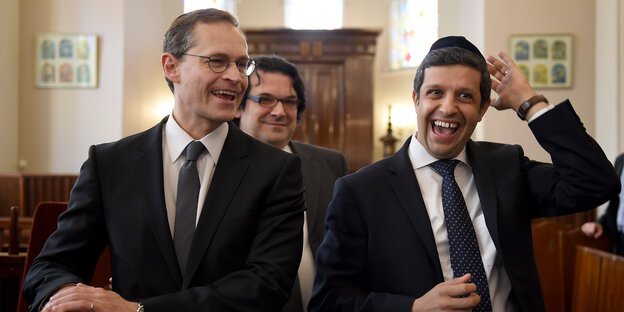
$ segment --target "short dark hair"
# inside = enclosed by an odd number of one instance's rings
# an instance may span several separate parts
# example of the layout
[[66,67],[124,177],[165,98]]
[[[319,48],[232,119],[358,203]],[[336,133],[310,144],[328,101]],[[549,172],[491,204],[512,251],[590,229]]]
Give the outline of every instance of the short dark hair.
[[[197,23],[212,23],[224,21],[229,23],[240,30],[238,26],[238,20],[228,12],[212,8],[208,9],[202,9],[183,14],[177,17],[171,24],[165,35],[163,45],[163,53],[168,52],[178,59],[182,57],[194,44],[193,32]],[[165,78],[170,89],[174,93],[174,88],[173,84],[166,76]]]
[[[258,84],[261,84],[261,78],[257,71],[261,71],[271,73],[280,73],[290,77],[293,82],[293,87],[296,93],[299,103],[297,107],[297,120],[301,120],[301,115],[306,108],[305,93],[305,87],[296,66],[281,56],[277,55],[270,55],[268,56],[258,56],[253,58],[256,65],[255,70],[252,74],[258,78]],[[251,83],[250,83],[242,99],[240,106],[243,111],[245,108],[247,97],[252,87]]]
[[420,95],[419,93],[424,81],[425,69],[435,66],[456,65],[464,65],[477,69],[481,74],[481,81],[480,85],[481,101],[480,106],[482,109],[490,97],[491,91],[491,80],[489,72],[487,68],[487,64],[481,55],[479,56],[463,48],[455,47],[449,47],[430,51],[420,64],[416,72],[414,79],[413,87],[419,100]]

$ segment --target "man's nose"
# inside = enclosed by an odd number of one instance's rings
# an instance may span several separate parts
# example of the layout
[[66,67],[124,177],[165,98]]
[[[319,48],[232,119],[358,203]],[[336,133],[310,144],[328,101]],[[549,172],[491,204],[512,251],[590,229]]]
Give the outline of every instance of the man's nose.
[[228,63],[228,65],[226,69],[222,74],[223,78],[230,80],[235,83],[238,83],[242,81],[242,75],[235,63]]
[[278,99],[276,105],[272,108],[271,113],[272,115],[277,116],[282,116],[286,115],[286,109],[282,101]]
[[441,101],[439,108],[440,111],[446,115],[451,115],[457,112],[457,103],[458,105],[456,98],[453,96],[449,95],[444,97]]

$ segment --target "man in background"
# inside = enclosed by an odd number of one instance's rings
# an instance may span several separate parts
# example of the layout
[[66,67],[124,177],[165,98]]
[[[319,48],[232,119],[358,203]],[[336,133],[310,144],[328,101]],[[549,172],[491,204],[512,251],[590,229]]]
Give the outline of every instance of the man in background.
[[[624,190],[621,190],[618,196],[614,196],[610,201],[606,211],[596,222],[588,222],[582,225],[582,230],[587,236],[595,238],[601,237],[604,233],[608,234],[611,246],[611,252],[619,255],[624,256]],[[616,159],[615,164],[615,170],[620,179],[624,179],[622,175],[624,164],[624,154],[620,154]],[[620,182],[624,185],[624,180]]]
[[[568,100],[554,107],[532,89],[521,72],[507,55],[500,51],[502,60],[489,56],[489,65],[478,49],[463,37],[444,37],[435,42],[416,72],[412,97],[416,110],[418,130],[396,154],[337,180],[334,195],[327,212],[325,237],[317,252],[317,273],[310,307],[312,311],[521,311],[545,311],[532,245],[531,218],[572,213],[593,208],[608,199],[619,190],[619,182],[611,165],[598,145],[587,133]],[[469,140],[477,124],[481,120],[490,104],[490,88],[498,93],[498,99],[490,105],[500,110],[513,109],[522,120],[526,120],[539,143],[551,156],[553,164],[528,160],[519,146]]]
[[332,196],[334,181],[348,172],[347,164],[343,155],[336,151],[292,140],[299,120],[306,106],[304,86],[296,66],[278,55],[255,57],[256,70],[249,78],[249,86],[239,109],[237,116],[241,130],[262,141],[277,148],[299,156],[301,160],[306,208],[304,226],[303,255],[291,297],[283,311],[307,311],[307,305],[311,295],[314,276],[314,256],[323,237],[325,213]]
[[[92,311],[149,311],[280,311],[289,296],[300,260],[304,203],[299,158],[272,148],[246,135],[230,122],[234,117],[248,84],[247,76],[254,70],[254,64],[247,54],[247,44],[235,18],[225,11],[206,9],[180,15],[171,25],[165,36],[161,61],[164,74],[175,100],[172,114],[147,131],[111,143],[92,146],[71,194],[67,211],[58,219],[58,229],[48,240],[27,274],[24,284],[25,297],[33,304],[31,311]],[[113,284],[112,291],[88,286],[97,259],[108,244],[110,248]]]

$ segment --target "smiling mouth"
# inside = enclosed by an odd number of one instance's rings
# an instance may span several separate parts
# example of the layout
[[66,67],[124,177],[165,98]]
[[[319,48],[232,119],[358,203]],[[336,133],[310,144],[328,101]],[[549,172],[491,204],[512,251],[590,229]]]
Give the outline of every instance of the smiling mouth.
[[237,94],[236,92],[225,90],[218,90],[210,92],[217,97],[228,100],[233,100],[236,98]]
[[434,133],[438,135],[449,136],[455,133],[458,129],[458,124],[453,122],[446,122],[438,120],[437,120],[432,123],[432,129]]

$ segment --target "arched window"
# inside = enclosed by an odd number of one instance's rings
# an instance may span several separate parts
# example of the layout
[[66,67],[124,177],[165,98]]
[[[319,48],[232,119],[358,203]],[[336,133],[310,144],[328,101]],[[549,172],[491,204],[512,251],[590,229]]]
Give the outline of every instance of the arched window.
[[343,13],[343,0],[284,0],[285,27],[296,29],[336,29],[342,27]]
[[390,39],[390,51],[389,55],[390,69],[395,70],[417,67],[427,53],[431,45],[438,37],[438,0],[392,0],[390,11],[391,16]]

